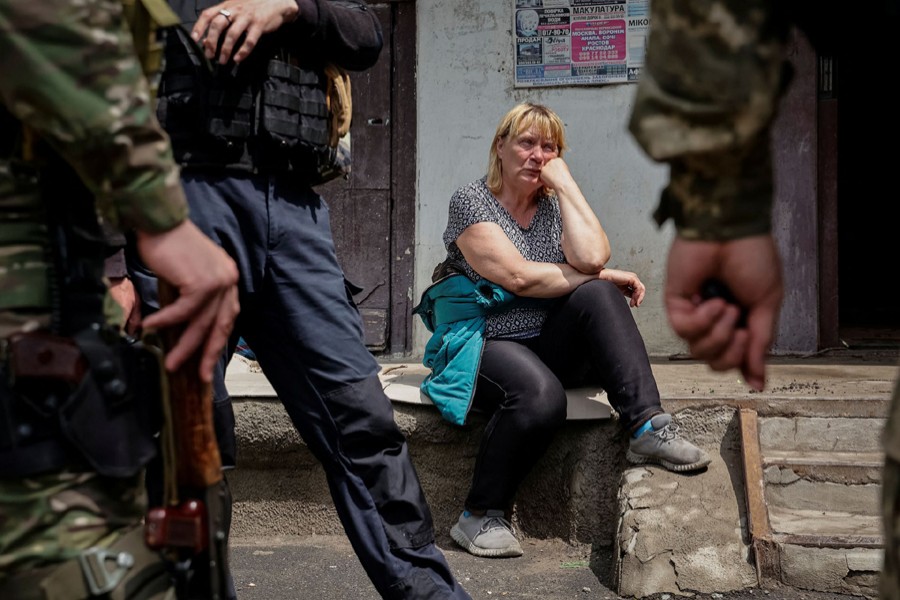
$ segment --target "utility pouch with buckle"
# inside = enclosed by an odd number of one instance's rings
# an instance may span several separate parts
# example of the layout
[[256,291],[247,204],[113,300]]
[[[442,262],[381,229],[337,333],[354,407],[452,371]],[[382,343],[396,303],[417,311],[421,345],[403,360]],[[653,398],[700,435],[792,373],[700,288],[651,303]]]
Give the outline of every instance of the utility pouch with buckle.
[[155,439],[162,423],[160,401],[162,393],[163,361],[161,353],[157,348],[138,342],[130,343],[114,332],[93,329],[74,336],[90,367],[87,375],[61,408],[59,417],[63,433],[99,474],[115,477],[128,477],[137,473],[156,455],[157,447]]

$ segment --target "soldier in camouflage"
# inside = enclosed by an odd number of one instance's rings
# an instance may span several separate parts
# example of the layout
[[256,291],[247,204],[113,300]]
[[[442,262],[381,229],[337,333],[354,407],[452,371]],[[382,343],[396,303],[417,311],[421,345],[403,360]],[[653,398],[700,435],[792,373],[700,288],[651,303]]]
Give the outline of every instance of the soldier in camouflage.
[[[654,216],[659,225],[672,218],[677,232],[669,253],[665,294],[668,319],[674,331],[688,343],[693,356],[706,361],[714,370],[740,369],[748,385],[761,391],[765,384],[765,360],[774,337],[783,290],[780,260],[771,232],[773,185],[770,134],[778,103],[790,81],[790,67],[786,60],[786,45],[791,26],[802,30],[820,53],[841,56],[841,12],[831,5],[755,0],[652,0],[652,21],[646,61],[629,124],[631,133],[651,158],[670,165],[670,178]],[[900,383],[895,390],[884,436],[886,459],[883,477],[885,556],[881,585],[881,600],[900,600]],[[742,308],[719,297],[700,302],[702,284],[712,277],[725,283],[747,315],[746,327],[740,323]],[[875,18],[900,15],[897,0],[869,4]],[[871,57],[884,59],[876,50],[866,49]]]
[[[187,220],[187,206],[167,138],[153,115],[149,89],[119,0],[50,1],[0,0],[0,598],[72,600],[100,595],[112,598],[154,598],[175,597],[159,556],[144,545],[140,526],[145,504],[140,472],[149,455],[135,451],[131,438],[108,439],[103,421],[95,421],[96,431],[85,430],[86,384],[99,381],[94,358],[107,355],[111,362],[101,366],[121,375],[125,358],[108,353],[124,348],[109,322],[115,312],[102,280],[101,223],[135,231],[143,259],[180,293],[177,300],[144,322],[149,329],[184,324],[184,332],[165,358],[165,368],[176,369],[198,348],[203,352],[198,376],[208,382],[238,312],[234,261]],[[100,393],[135,400],[134,379],[130,372]],[[71,380],[54,380],[63,365],[59,350],[73,349]],[[22,340],[38,340],[37,365],[25,365]],[[99,458],[89,441],[93,436],[103,440]],[[61,390],[74,391],[71,396],[54,395]]]

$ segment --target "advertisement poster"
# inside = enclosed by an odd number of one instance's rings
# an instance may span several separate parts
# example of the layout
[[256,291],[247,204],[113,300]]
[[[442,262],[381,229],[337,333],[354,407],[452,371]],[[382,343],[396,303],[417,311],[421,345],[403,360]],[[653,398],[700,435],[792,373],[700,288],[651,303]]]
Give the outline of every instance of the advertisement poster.
[[643,63],[650,18],[649,0],[514,0],[513,24],[515,59],[515,87],[528,87],[603,84],[637,82]]

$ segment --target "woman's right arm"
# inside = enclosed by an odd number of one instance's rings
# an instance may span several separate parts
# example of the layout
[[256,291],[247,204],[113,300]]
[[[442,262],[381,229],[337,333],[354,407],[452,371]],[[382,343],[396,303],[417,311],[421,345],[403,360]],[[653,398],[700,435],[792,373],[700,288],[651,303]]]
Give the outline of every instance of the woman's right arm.
[[553,298],[566,295],[584,283],[598,278],[598,274],[585,274],[564,263],[550,263],[529,261],[525,259],[499,226],[492,222],[478,222],[468,226],[458,237],[455,243],[471,267],[482,277],[519,296],[541,298]]

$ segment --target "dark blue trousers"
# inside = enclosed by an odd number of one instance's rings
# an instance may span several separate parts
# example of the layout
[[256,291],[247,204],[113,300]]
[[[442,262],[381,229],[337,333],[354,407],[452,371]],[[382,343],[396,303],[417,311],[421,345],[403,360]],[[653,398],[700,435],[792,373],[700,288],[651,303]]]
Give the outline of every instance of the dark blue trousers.
[[[314,191],[285,177],[238,175],[193,170],[182,173],[192,221],[231,255],[239,267],[241,312],[234,330],[247,341],[301,436],[323,466],[338,515],[360,561],[381,596],[392,599],[470,599],[455,579],[441,551],[435,546],[432,519],[403,436],[395,424],[392,407],[377,378],[378,364],[364,345],[361,317],[346,289],[333,242],[327,205]],[[217,388],[217,414],[222,412],[224,388]]]

